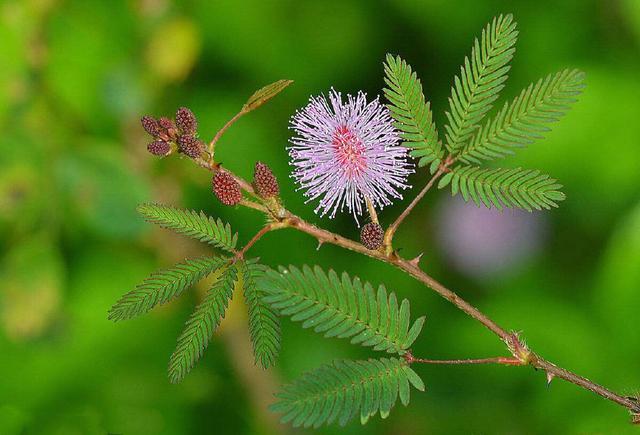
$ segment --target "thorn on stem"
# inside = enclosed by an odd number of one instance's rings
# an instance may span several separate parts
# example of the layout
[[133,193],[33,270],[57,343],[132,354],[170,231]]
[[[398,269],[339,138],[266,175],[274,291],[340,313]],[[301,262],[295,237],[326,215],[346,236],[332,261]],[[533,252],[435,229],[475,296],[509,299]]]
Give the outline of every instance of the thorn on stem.
[[425,253],[420,253],[418,256],[413,259],[409,261],[410,264],[415,267],[419,267],[419,263],[421,259],[424,254]]
[[555,377],[555,374],[551,373],[552,372],[547,372],[546,375],[547,383],[547,387],[549,387],[552,381]]
[[317,243],[316,251],[319,251],[324,242],[320,240],[318,240],[318,245]]

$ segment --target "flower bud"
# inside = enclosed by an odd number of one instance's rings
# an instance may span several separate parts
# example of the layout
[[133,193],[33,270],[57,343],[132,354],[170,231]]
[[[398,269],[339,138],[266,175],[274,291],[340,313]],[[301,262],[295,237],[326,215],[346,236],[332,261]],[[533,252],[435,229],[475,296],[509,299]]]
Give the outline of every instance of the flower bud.
[[236,180],[229,174],[225,172],[219,172],[212,178],[212,183],[213,191],[216,196],[223,204],[231,206],[239,203],[242,198],[242,194],[240,186]]
[[196,158],[200,156],[203,150],[202,142],[201,142],[193,136],[189,135],[183,135],[178,137],[177,141],[180,151],[186,155],[192,158]]
[[141,122],[142,126],[147,133],[153,137],[156,138],[163,132],[157,120],[151,116],[146,115],[141,118]]
[[166,117],[161,117],[158,121],[161,128],[162,133],[161,138],[171,141],[175,141],[178,136],[178,131],[175,125],[174,121]]
[[147,148],[150,153],[157,156],[165,156],[169,154],[171,150],[170,145],[166,142],[162,140],[157,140],[148,144]]
[[276,178],[269,167],[265,164],[261,162],[256,162],[255,166],[253,183],[257,193],[261,198],[267,199],[272,197],[279,196],[279,186]]
[[197,120],[195,116],[191,110],[185,107],[181,107],[176,111],[175,121],[177,126],[180,130],[183,135],[194,135],[197,130]]
[[371,222],[364,225],[361,231],[360,237],[363,245],[367,248],[371,250],[376,250],[382,245],[384,237],[384,232],[381,226],[376,223]]
[[166,117],[161,117],[158,121],[159,124],[163,129],[168,130],[174,128],[175,128],[174,123],[172,120]]

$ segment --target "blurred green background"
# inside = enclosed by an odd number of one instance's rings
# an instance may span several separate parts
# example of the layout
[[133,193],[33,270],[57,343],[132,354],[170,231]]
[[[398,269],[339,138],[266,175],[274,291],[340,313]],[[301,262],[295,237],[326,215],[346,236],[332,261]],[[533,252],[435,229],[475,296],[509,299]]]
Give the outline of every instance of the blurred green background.
[[[244,242],[259,228],[262,218],[249,210],[223,208],[210,193],[209,176],[186,159],[155,159],[145,151],[147,138],[139,125],[140,114],[171,115],[180,104],[190,106],[199,117],[201,136],[211,137],[256,88],[285,77],[296,83],[266,106],[240,120],[219,143],[219,160],[248,179],[256,159],[266,161],[279,176],[286,205],[315,223],[320,221],[295,190],[287,164],[288,117],[311,96],[334,87],[347,93],[363,89],[375,96],[382,87],[382,61],[387,51],[400,54],[417,69],[442,127],[451,80],[485,22],[498,13],[513,12],[522,32],[505,97],[539,77],[568,66],[587,71],[588,88],[575,107],[548,137],[504,163],[541,168],[561,180],[568,198],[558,210],[522,218],[521,214],[481,215],[450,200],[445,192],[431,194],[397,237],[407,257],[425,251],[422,266],[507,328],[522,331],[529,344],[547,358],[625,394],[635,394],[640,386],[640,151],[640,0],[427,1],[170,0],[0,0],[0,434],[91,434],[286,433],[265,410],[277,385],[336,357],[365,358],[374,354],[339,340],[326,340],[285,320],[282,353],[277,368],[265,372],[253,366],[241,302],[237,299],[203,359],[182,385],[170,385],[165,374],[168,357],[201,288],[141,319],[115,324],[106,320],[108,306],[152,271],[203,251],[202,246],[145,224],[135,212],[136,203],[151,201],[196,208],[230,221]],[[353,421],[345,430],[351,433],[401,434],[420,433],[632,433],[625,410],[560,380],[546,387],[544,374],[523,368],[418,366],[428,392],[414,395],[410,407],[398,406],[383,423],[377,418],[364,427]],[[435,358],[491,357],[506,352],[495,337],[419,284],[384,265],[329,246],[320,248],[305,235],[285,231],[267,236],[252,252],[269,265],[314,263],[355,273],[374,283],[383,282],[411,301],[413,315],[427,314],[427,324],[414,349],[417,355]],[[344,216],[321,223],[347,236],[358,237],[351,218]],[[481,260],[486,243],[492,255],[470,266],[465,249]],[[381,215],[387,224],[399,210],[398,204]],[[522,251],[516,256],[507,243],[515,237]],[[411,178],[415,186],[425,183],[423,172]],[[474,233],[496,235],[474,241]],[[339,432],[332,426],[318,433]]]

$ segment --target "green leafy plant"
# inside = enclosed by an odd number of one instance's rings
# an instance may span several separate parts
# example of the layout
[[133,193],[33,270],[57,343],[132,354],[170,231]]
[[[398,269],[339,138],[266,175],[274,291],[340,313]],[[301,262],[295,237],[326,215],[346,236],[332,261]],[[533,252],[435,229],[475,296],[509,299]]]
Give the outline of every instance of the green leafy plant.
[[[141,120],[145,129],[154,139],[147,149],[156,156],[184,155],[212,174],[213,192],[223,205],[248,207],[263,214],[267,223],[238,251],[237,238],[228,224],[198,212],[151,204],[138,207],[145,220],[205,243],[222,253],[191,259],[154,274],[122,298],[110,309],[109,318],[116,321],[135,317],[173,299],[205,277],[212,280],[209,290],[188,320],[169,363],[169,379],[179,383],[203,355],[235,292],[242,291],[248,310],[248,327],[257,364],[265,368],[274,365],[281,346],[280,317],[286,317],[327,338],[342,338],[376,352],[383,352],[388,356],[359,361],[341,360],[320,366],[283,387],[271,409],[282,414],[282,420],[295,426],[314,427],[335,422],[343,425],[358,415],[363,424],[376,414],[385,419],[397,401],[408,405],[410,385],[424,392],[424,384],[412,364],[495,364],[532,367],[547,373],[547,383],[557,377],[595,393],[630,410],[635,422],[640,421],[640,400],[622,396],[550,362],[528,348],[518,333],[505,329],[421,269],[420,257],[404,259],[393,246],[395,232],[432,187],[450,188],[452,193],[479,206],[533,210],[551,209],[565,198],[557,181],[539,170],[486,166],[544,137],[551,123],[562,118],[584,87],[584,73],[567,69],[534,82],[487,119],[505,84],[518,34],[512,15],[503,15],[491,21],[476,40],[453,83],[444,135],[441,139],[417,72],[399,56],[388,55],[384,63],[386,108],[376,100],[368,103],[363,92],[343,100],[341,94],[332,90],[328,97],[315,97],[291,118],[291,127],[296,133],[288,150],[294,167],[293,176],[310,200],[320,200],[315,211],[332,216],[346,207],[355,218],[365,213],[369,222],[361,228],[361,243],[305,221],[284,206],[276,177],[266,164],[257,161],[253,182],[247,182],[216,161],[216,147],[222,135],[238,118],[263,105],[292,83],[284,79],[258,90],[206,145],[196,138],[197,119],[189,109],[180,107],[174,121],[146,116]],[[509,355],[475,359],[437,360],[414,357],[410,347],[420,336],[426,317],[411,322],[409,301],[352,276],[309,266],[270,267],[244,256],[266,233],[285,228],[301,231],[322,243],[332,244],[392,265],[416,279],[495,334],[505,345]],[[400,195],[410,171],[409,153],[427,173],[427,183],[385,231],[376,212]]]

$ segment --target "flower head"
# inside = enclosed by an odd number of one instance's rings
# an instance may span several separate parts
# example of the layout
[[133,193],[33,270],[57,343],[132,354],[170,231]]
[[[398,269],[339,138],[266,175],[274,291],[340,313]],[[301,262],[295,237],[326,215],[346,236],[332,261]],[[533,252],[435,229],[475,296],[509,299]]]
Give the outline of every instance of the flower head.
[[270,168],[262,162],[256,162],[254,173],[254,182],[253,182],[255,189],[259,196],[266,199],[279,196],[279,185],[277,180]]
[[343,210],[345,206],[355,219],[366,209],[366,199],[370,200],[373,206],[381,209],[391,203],[391,198],[401,198],[399,190],[410,187],[406,184],[407,177],[412,171],[412,166],[408,161],[406,148],[399,146],[399,133],[394,129],[389,111],[376,99],[368,103],[364,93],[360,92],[355,96],[347,95],[347,102],[343,101],[340,93],[332,89],[327,100],[325,96],[312,97],[308,105],[292,117],[291,127],[298,135],[290,140],[289,153],[294,167],[293,176],[309,200],[321,199],[315,211],[322,216],[328,213],[333,218],[338,210]]

